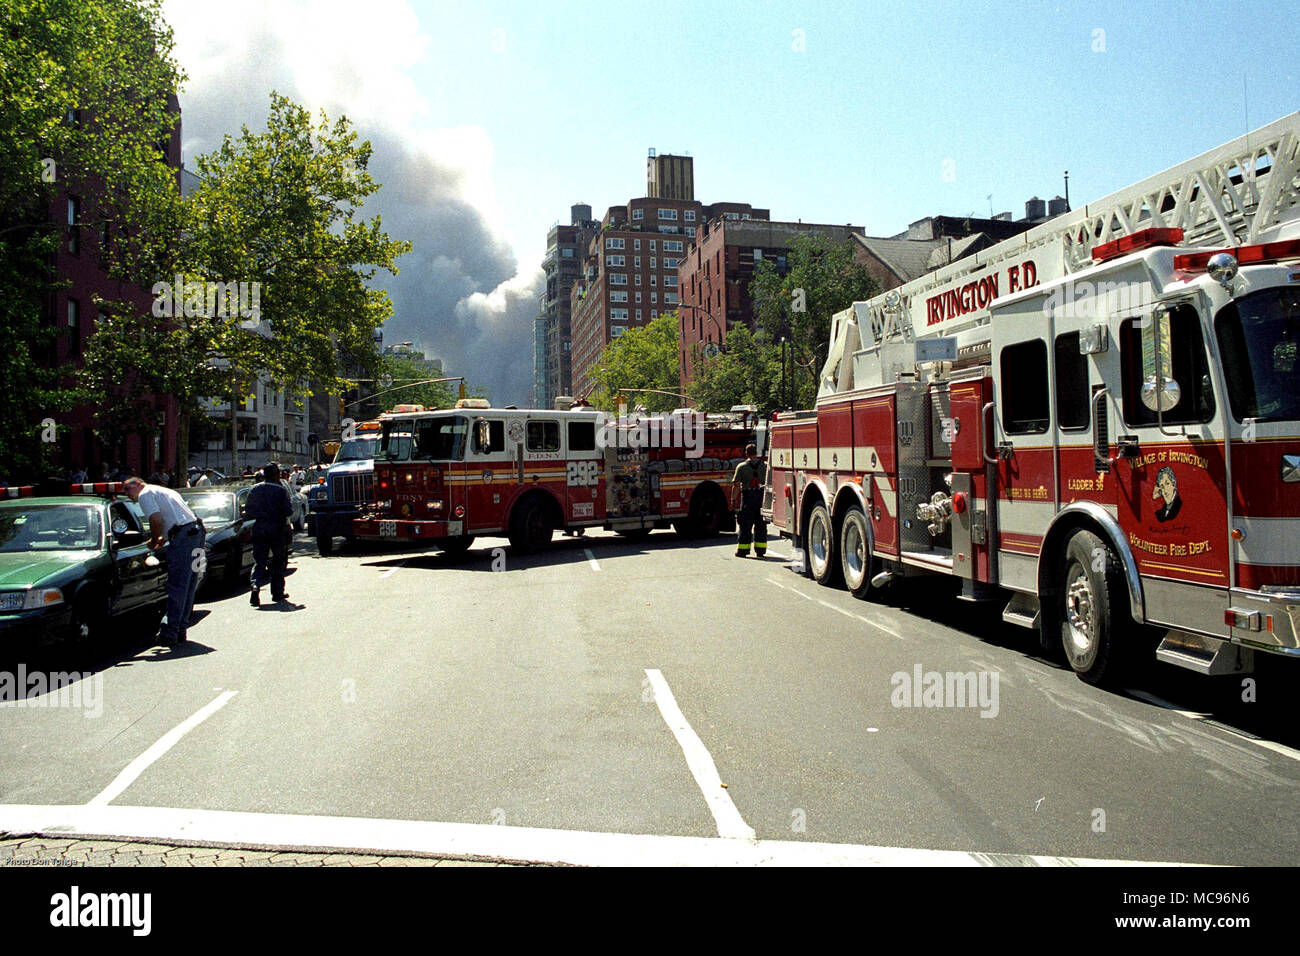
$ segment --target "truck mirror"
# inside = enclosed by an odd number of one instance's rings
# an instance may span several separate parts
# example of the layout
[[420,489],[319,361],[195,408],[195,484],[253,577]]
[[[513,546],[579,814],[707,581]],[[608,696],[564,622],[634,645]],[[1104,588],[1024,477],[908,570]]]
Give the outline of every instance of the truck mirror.
[[491,449],[490,423],[485,419],[480,418],[475,420],[474,427],[474,452],[484,454],[488,453]]
[[1172,347],[1170,311],[1167,305],[1156,306],[1150,319],[1144,323],[1142,335],[1143,370],[1144,382],[1140,391],[1142,403],[1150,410],[1159,413],[1168,412],[1177,406],[1181,398],[1181,388],[1172,375]]

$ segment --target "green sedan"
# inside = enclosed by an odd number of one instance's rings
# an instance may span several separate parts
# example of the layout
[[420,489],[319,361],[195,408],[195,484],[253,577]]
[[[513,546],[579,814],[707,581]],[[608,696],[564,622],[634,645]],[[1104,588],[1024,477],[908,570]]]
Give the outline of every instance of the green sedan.
[[21,638],[92,640],[104,636],[121,614],[148,607],[155,627],[165,608],[167,576],[165,548],[152,560],[147,546],[148,534],[139,507],[127,499],[85,495],[0,500],[0,641],[9,642]]

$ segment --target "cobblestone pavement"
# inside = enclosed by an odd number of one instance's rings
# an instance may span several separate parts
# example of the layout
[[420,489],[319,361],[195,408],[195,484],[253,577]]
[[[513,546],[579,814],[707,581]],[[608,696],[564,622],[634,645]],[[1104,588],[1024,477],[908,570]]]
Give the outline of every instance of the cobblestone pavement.
[[233,848],[184,846],[131,841],[69,839],[39,837],[0,838],[0,866],[320,866],[353,867],[506,866],[513,864],[479,861],[391,855],[382,856],[353,853],[317,853],[270,851]]

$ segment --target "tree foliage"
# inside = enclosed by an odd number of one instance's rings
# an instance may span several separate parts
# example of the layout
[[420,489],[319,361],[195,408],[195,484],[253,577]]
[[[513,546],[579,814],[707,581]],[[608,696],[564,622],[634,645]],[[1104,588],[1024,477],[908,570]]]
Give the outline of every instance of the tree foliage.
[[648,389],[656,391],[629,394],[630,404],[641,404],[649,411],[671,411],[683,405],[683,399],[677,394],[680,390],[680,373],[678,316],[676,311],[662,314],[643,327],[630,329],[606,346],[589,374],[598,383],[589,401],[596,407],[616,412],[620,389]]
[[757,329],[766,333],[770,341],[778,345],[785,337],[793,350],[793,380],[794,407],[811,407],[815,400],[817,377],[828,353],[831,318],[854,302],[871,298],[880,290],[862,264],[854,261],[852,245],[832,242],[823,237],[811,235],[797,238],[787,257],[788,271],[784,274],[779,273],[774,262],[766,258],[756,267],[750,286]]
[[182,76],[172,56],[172,35],[162,19],[159,0],[6,0],[0,7],[0,292],[0,380],[6,384],[6,409],[0,420],[0,462],[13,474],[37,472],[49,447],[38,440],[41,419],[74,406],[80,395],[53,361],[56,332],[48,316],[49,303],[60,286],[52,268],[53,254],[69,228],[64,210],[55,207],[62,188],[83,194],[79,220],[71,226],[86,236],[100,236],[107,225],[114,242],[98,250],[105,267],[117,278],[127,278],[143,263],[159,259],[153,237],[168,235],[158,224],[170,221],[176,202],[175,171],[159,158],[178,117],[168,106]]
[[696,357],[695,374],[687,393],[696,401],[698,409],[708,412],[725,412],[735,405],[752,404],[766,414],[782,406],[781,346],[772,343],[766,332],[753,332],[740,324],[728,332],[725,351],[712,358]]

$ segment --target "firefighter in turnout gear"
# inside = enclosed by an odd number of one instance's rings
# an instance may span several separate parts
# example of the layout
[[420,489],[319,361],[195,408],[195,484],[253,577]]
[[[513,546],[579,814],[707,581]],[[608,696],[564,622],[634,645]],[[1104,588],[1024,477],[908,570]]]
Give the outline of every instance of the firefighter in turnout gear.
[[738,465],[732,479],[733,486],[740,489],[738,516],[739,536],[736,557],[748,557],[752,545],[756,557],[764,557],[767,549],[767,528],[761,514],[761,509],[766,472],[766,465],[758,455],[756,445],[751,444],[746,447],[747,460]]

